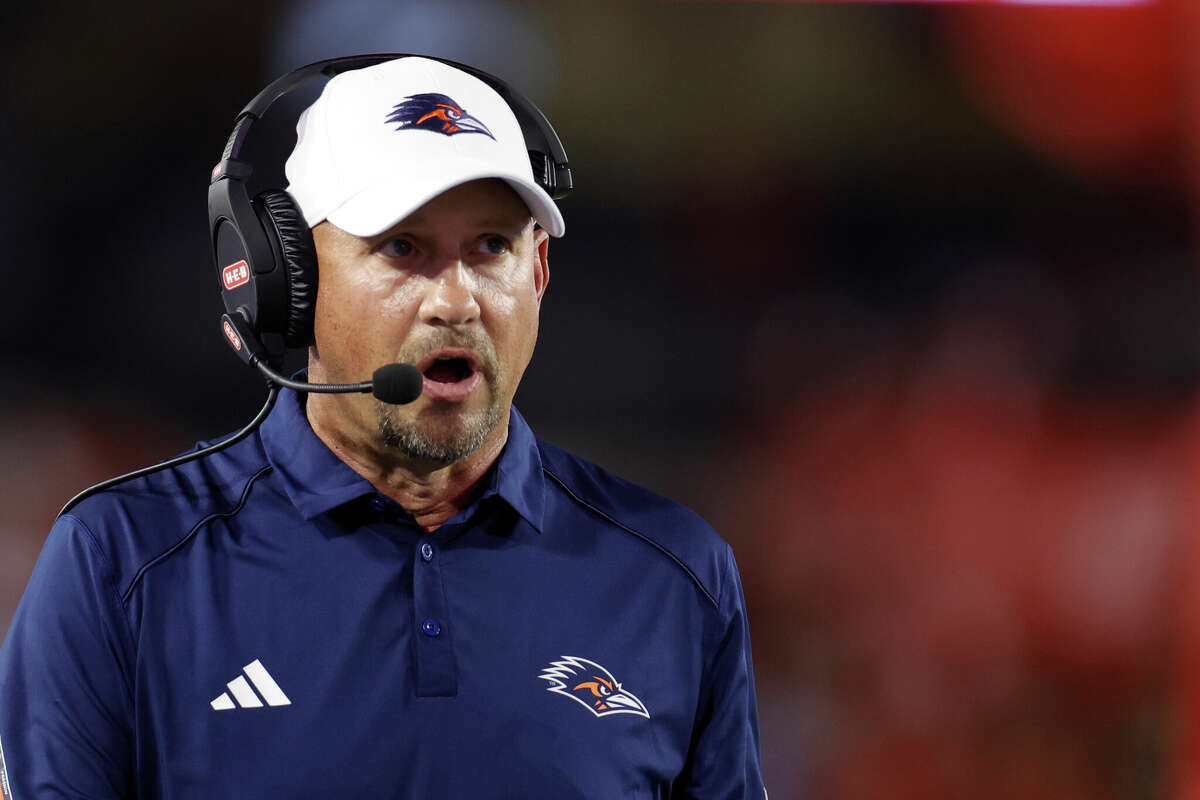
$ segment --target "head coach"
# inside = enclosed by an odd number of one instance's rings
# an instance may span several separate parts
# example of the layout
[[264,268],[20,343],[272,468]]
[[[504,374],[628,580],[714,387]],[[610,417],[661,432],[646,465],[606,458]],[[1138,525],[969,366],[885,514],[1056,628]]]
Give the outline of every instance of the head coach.
[[[740,580],[730,547],[695,514],[536,438],[511,402],[535,347],[541,303],[549,281],[549,239],[564,234],[564,221],[530,152],[541,112],[476,69],[424,57],[397,57],[337,72],[297,122],[298,141],[286,164],[288,190],[257,197],[251,211],[272,244],[255,244],[246,219],[211,211],[229,342],[248,361],[265,368],[261,337],[274,332],[308,352],[307,377],[274,389],[256,421],[225,443],[119,479],[73,503],[55,522],[0,653],[0,784],[4,798],[569,798],[763,797],[750,644]],[[405,363],[415,390],[364,392],[363,376],[395,363]],[[211,184],[219,194],[247,172],[234,156],[246,132],[238,125]]]

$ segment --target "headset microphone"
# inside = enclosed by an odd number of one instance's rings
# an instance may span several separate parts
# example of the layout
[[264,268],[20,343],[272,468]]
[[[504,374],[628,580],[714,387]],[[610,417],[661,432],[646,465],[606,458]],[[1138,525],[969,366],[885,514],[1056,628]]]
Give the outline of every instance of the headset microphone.
[[422,391],[424,379],[418,369],[411,364],[401,363],[391,363],[378,368],[372,375],[372,394],[384,403],[395,404],[404,404],[413,401],[419,397]]
[[222,328],[226,341],[233,350],[246,364],[256,367],[271,384],[310,393],[372,393],[377,399],[389,404],[400,405],[412,402],[420,396],[423,386],[423,378],[419,370],[410,364],[400,363],[387,364],[375,370],[371,381],[348,384],[316,384],[290,379],[277,372],[268,365],[267,357],[253,333],[243,311],[239,309],[231,313],[222,314]]

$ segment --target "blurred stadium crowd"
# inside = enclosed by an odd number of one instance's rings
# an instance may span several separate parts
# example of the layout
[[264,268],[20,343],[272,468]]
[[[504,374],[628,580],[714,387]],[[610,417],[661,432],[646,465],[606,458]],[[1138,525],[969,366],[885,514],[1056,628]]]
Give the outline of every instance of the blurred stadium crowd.
[[[569,234],[555,245],[540,346],[517,402],[538,433],[699,510],[732,542],[743,572],[755,648],[766,775],[772,798],[1200,798],[1199,585],[1195,503],[1200,436],[1195,406],[1200,347],[1194,202],[1200,174],[1200,8],[1185,0],[1162,0],[1119,8],[691,2],[603,5],[463,0],[442,3],[192,0],[167,4],[28,4],[9,11],[0,104],[8,190],[0,198],[6,313],[1,319],[0,633],[5,629],[57,508],[84,485],[241,426],[259,405],[261,384],[223,349],[204,215],[205,184],[236,112],[269,79],[307,61],[353,52],[427,52],[469,62],[507,78],[539,102],[564,140],[579,188],[563,205]],[[282,109],[260,161],[262,186],[277,186],[295,109]]]

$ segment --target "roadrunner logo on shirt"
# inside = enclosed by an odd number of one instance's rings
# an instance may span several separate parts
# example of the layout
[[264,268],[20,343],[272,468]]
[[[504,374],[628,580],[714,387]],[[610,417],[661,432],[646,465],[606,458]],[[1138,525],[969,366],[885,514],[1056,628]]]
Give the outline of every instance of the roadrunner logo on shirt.
[[636,714],[649,719],[650,715],[643,703],[631,692],[625,689],[606,668],[590,660],[573,656],[562,656],[560,660],[551,662],[537,677],[550,682],[547,691],[567,697],[577,702],[599,717],[615,714]]
[[406,97],[405,101],[395,106],[385,122],[398,122],[396,130],[419,129],[437,132],[448,136],[467,133],[481,133],[495,140],[495,138],[481,121],[471,116],[453,99],[441,93],[423,93]]

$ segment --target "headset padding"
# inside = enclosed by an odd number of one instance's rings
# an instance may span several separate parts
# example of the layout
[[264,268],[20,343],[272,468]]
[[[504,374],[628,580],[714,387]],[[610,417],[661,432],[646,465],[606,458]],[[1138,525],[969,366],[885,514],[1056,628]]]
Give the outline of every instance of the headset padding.
[[265,191],[258,198],[267,212],[278,236],[289,293],[288,304],[288,317],[284,334],[287,347],[305,347],[312,342],[318,273],[316,254],[311,231],[290,195],[282,191]]

